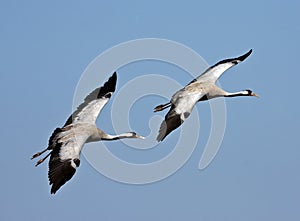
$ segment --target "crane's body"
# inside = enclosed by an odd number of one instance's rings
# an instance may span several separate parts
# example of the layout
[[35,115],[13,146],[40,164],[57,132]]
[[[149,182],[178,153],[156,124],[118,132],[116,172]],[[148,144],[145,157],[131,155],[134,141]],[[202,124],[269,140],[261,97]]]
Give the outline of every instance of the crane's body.
[[176,92],[172,97],[169,103],[159,105],[155,107],[154,112],[161,111],[169,107],[171,107],[160,127],[159,133],[157,137],[157,141],[163,141],[167,135],[177,128],[188,118],[194,107],[197,102],[211,99],[219,97],[225,97],[248,96],[258,96],[250,90],[245,90],[233,93],[227,92],[222,89],[215,84],[218,79],[225,71],[244,60],[251,54],[252,50],[243,55],[239,57],[230,59],[225,59],[210,67],[206,71],[183,88]]
[[115,90],[117,76],[115,72],[104,85],[105,86],[96,89],[86,97],[84,101],[68,119],[62,128],[56,128],[49,139],[48,147],[42,151],[35,154],[32,158],[33,159],[39,156],[45,152],[50,151],[46,156],[38,161],[36,165],[37,166],[50,156],[48,176],[51,186],[51,193],[55,194],[57,190],[69,180],[70,180],[75,173],[76,169],[80,164],[80,153],[85,143],[101,141],[102,140],[114,140],[126,138],[138,138],[143,139],[143,137],[138,135],[134,132],[129,132],[117,135],[110,135],[97,128],[96,124],[96,120],[101,110],[109,100]]

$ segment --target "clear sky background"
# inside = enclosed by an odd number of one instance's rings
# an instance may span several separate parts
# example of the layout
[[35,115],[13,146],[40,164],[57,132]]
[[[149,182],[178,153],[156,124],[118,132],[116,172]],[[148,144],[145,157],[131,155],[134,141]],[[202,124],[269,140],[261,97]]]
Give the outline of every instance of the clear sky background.
[[[172,1],[64,1],[1,1],[0,6],[0,54],[1,138],[2,142],[0,166],[1,177],[0,192],[0,220],[6,220],[102,220],[296,220],[300,219],[299,201],[300,197],[300,167],[299,114],[300,110],[298,94],[299,73],[300,5],[298,1],[185,1],[179,4]],[[220,151],[210,166],[203,171],[198,171],[198,164],[210,130],[210,112],[208,103],[197,103],[201,125],[201,134],[196,148],[190,160],[176,173],[163,181],[146,185],[127,185],[110,180],[93,169],[84,158],[74,177],[55,195],[51,195],[47,178],[47,162],[36,169],[30,158],[32,154],[47,146],[48,139],[55,127],[62,126],[72,110],[72,98],[78,82],[87,65],[98,55],[109,48],[125,41],[148,37],[169,39],[186,45],[196,51],[211,65],[222,59],[239,56],[253,47],[253,53],[246,61],[227,72],[219,81],[225,90],[234,91],[250,88],[261,95],[261,99],[249,98],[227,99],[227,127]],[[119,70],[117,89],[136,76],[152,73],[163,74],[176,80],[184,86],[192,77],[178,68],[153,62],[130,65]],[[152,108],[164,100],[154,96],[137,104],[130,117],[132,129],[144,135],[149,133],[148,122],[152,114]],[[157,146],[154,153],[143,152],[142,161],[149,161],[158,156],[163,156],[173,149],[172,143],[178,133],[174,132],[165,142]],[[120,142],[113,142],[112,149],[118,156],[140,163],[139,153]],[[100,117],[98,126],[113,134],[110,118],[109,104]],[[111,73],[103,73],[106,77]]]

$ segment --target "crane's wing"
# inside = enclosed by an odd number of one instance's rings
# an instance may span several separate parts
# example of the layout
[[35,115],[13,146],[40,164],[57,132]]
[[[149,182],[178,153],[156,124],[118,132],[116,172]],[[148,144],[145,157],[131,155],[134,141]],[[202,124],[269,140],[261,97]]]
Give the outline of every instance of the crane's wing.
[[79,106],[75,112],[69,117],[64,126],[68,125],[72,123],[80,122],[91,123],[95,123],[98,116],[100,112],[105,105],[109,100],[115,90],[115,89],[117,78],[116,72],[113,73],[113,74],[105,84],[101,87],[97,88],[93,91],[85,98],[83,103],[79,105]]
[[161,123],[158,136],[157,137],[157,141],[159,142],[164,140],[166,136],[181,125],[184,121],[184,120],[188,118],[193,108],[199,99],[205,95],[203,94],[195,91],[192,93],[183,89],[173,95],[172,102],[171,100],[172,105],[169,111],[166,115],[164,121]]
[[80,153],[82,148],[84,144],[88,138],[88,134],[78,134],[74,129],[72,125],[62,128],[56,128],[49,140],[49,146],[52,150],[49,162],[49,167],[48,176],[51,187],[51,194],[55,194],[57,190],[69,180],[72,178],[75,173],[76,169],[80,164]]
[[241,56],[236,58],[232,58],[223,60],[214,65],[209,68],[202,74],[193,81],[197,81],[214,82],[216,82],[218,79],[225,71],[239,63],[243,61],[252,53],[252,49],[248,51],[248,52]]
[[180,126],[184,121],[184,119],[182,119],[181,114],[177,113],[176,113],[174,104],[172,104],[171,108],[165,117],[165,120],[161,123],[158,136],[156,138],[158,142],[163,141],[167,135]]

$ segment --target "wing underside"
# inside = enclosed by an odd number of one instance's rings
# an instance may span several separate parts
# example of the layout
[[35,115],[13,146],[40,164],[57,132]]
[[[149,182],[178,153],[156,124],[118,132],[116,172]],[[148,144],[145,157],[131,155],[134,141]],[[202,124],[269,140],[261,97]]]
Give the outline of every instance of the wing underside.
[[50,156],[49,165],[48,176],[51,187],[51,193],[56,193],[56,191],[68,181],[72,178],[80,164],[80,153],[85,143],[89,136],[88,129],[86,129],[85,125],[81,125],[81,127],[77,125],[69,125],[61,129],[56,129],[49,140],[49,144],[52,151]]
[[234,66],[243,61],[252,53],[252,49],[248,51],[248,52],[241,56],[234,58],[226,59],[219,62],[209,68],[202,74],[198,77],[195,79],[198,81],[204,81],[208,82],[209,81],[213,82],[217,81],[220,76],[227,70]]
[[165,119],[161,124],[159,131],[159,133],[157,137],[157,141],[163,141],[167,135],[180,126],[183,122],[182,118],[181,120],[181,115],[176,113],[174,110],[174,106],[173,104],[171,108],[165,117]]
[[[73,177],[76,171],[76,166],[75,169],[72,165],[72,159],[62,160],[59,157],[59,150],[54,150],[51,155],[49,163],[49,169],[48,173],[49,183],[51,186],[51,194],[55,194],[57,190]],[[78,158],[78,162],[80,162],[79,160]]]
[[109,100],[115,90],[117,78],[116,72],[114,72],[114,73],[103,86],[98,88],[93,91],[85,98],[83,103],[79,105],[76,111],[69,117],[64,126],[81,121],[82,122],[96,123],[95,122],[100,112],[105,105]]

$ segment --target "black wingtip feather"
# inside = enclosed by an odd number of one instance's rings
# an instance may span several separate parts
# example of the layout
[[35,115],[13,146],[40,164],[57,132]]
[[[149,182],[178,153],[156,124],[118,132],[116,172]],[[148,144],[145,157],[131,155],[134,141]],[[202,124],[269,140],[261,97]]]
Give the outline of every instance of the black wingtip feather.
[[[98,88],[99,93],[98,91],[97,99],[98,98],[99,98],[110,92],[112,93],[115,92],[117,77],[117,75],[115,71],[113,74],[103,86],[103,87]],[[91,93],[91,95],[94,91],[98,90],[97,89],[95,90]]]
[[158,136],[156,138],[158,142],[163,141],[167,135],[168,135],[173,131],[179,127],[183,122],[181,119],[180,115],[176,114],[176,113],[174,110],[175,106],[173,104],[171,108],[165,117],[165,119],[161,124]]
[[238,64],[239,62],[243,61],[252,53],[252,49],[251,48],[248,52],[243,55],[239,56],[240,57],[225,59],[220,61],[216,64],[211,67],[212,68],[216,66],[224,63],[233,62],[234,64]]
[[[51,186],[51,194],[55,194],[64,184],[72,178],[76,171],[76,167],[75,169],[71,164],[71,159],[67,160],[61,160],[59,156],[59,154],[60,148],[55,148],[51,153],[49,164],[49,169],[48,173],[49,183]],[[78,161],[77,162],[76,166],[80,164],[80,160],[78,159],[74,159]]]
[[176,129],[181,125],[183,121],[181,120],[180,115],[176,115],[172,117],[167,119],[162,122],[161,127],[159,133],[157,137],[157,141],[159,142],[164,140],[170,133]]
[[241,56],[236,59],[242,61],[243,61],[252,53],[252,49],[251,48],[248,52]]
[[71,166],[70,161],[66,162],[64,162],[63,165],[59,166],[61,167],[60,172],[56,172],[53,174],[49,174],[50,185],[52,185],[51,188],[51,194],[55,194],[64,184],[72,178],[76,171],[76,169]]
[[109,99],[111,95],[110,93],[112,93],[115,91],[117,79],[117,74],[115,71],[105,84],[101,87],[97,88],[93,91],[85,98],[83,103],[79,105],[79,106],[75,112],[69,117],[64,125],[65,126],[71,124],[73,120],[73,116],[74,116],[79,112],[90,102],[96,99],[98,99],[102,97],[103,96],[107,96]]
[[49,137],[48,145],[48,149],[54,149],[54,147],[58,145],[56,137],[56,135],[60,133],[61,131],[62,133],[62,129],[60,128],[56,128],[53,132],[50,138]]

